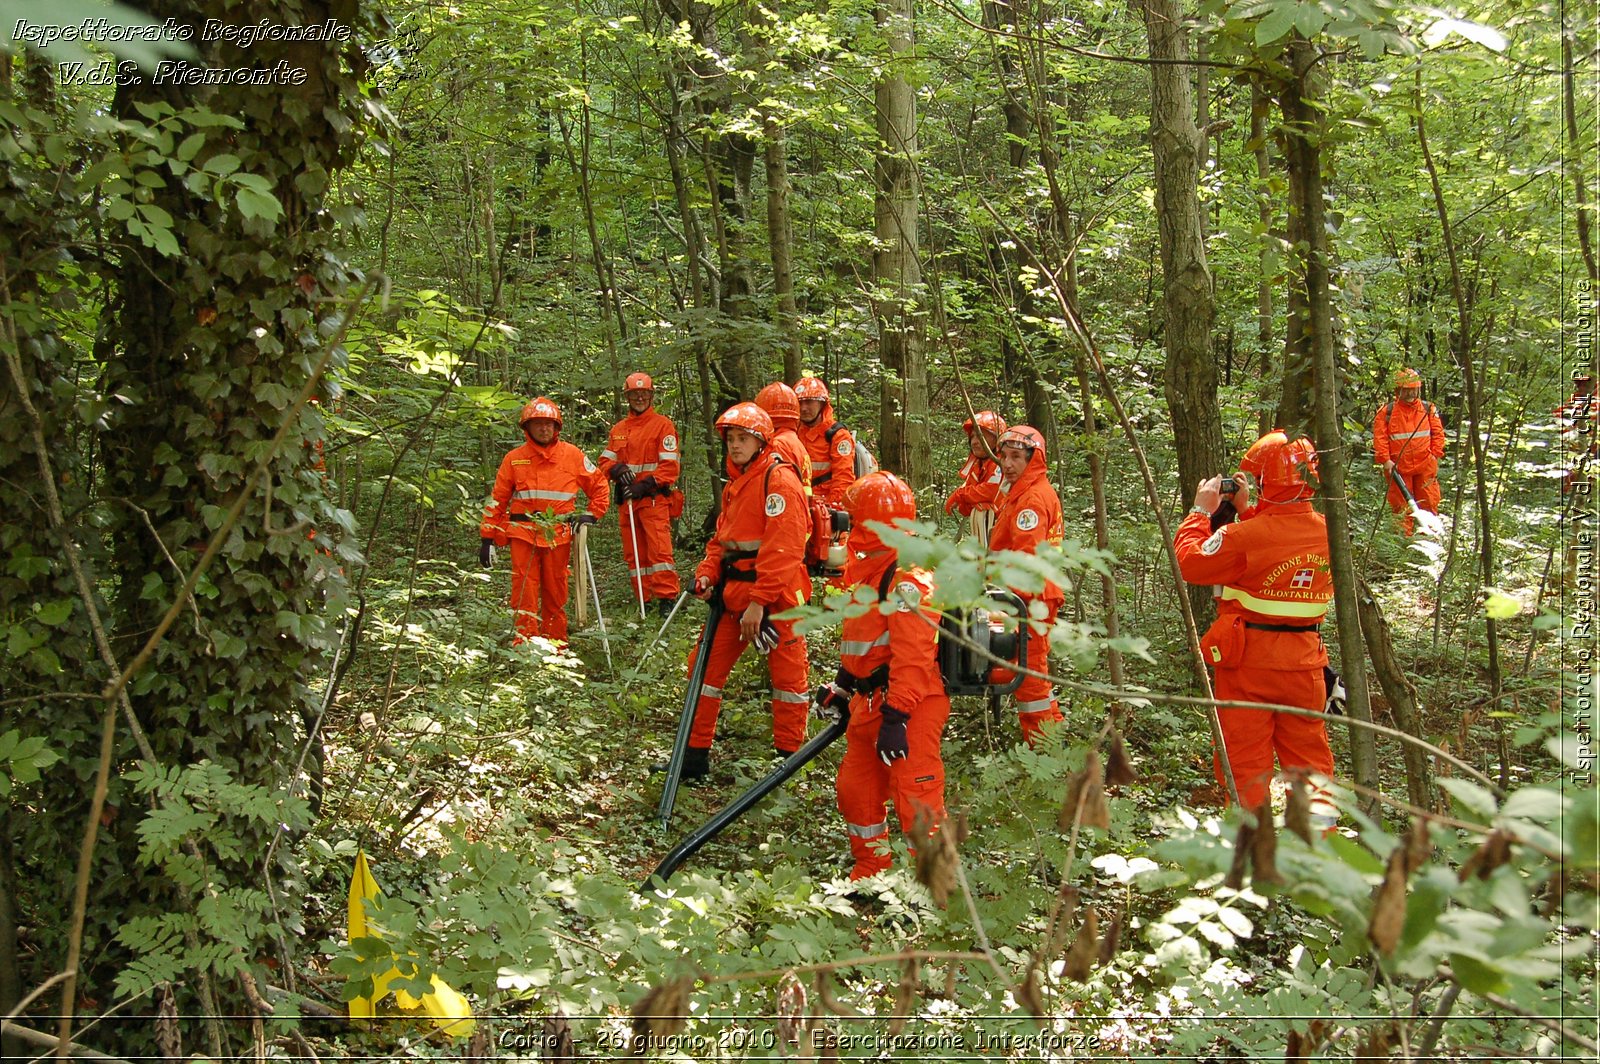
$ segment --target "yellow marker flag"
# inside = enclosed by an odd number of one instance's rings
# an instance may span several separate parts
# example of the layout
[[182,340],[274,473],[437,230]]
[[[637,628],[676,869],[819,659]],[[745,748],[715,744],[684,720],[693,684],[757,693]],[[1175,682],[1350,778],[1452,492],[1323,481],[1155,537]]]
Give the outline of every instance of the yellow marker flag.
[[[454,1037],[471,1035],[476,1026],[467,999],[434,974],[431,978],[432,991],[418,999],[403,991],[395,991],[396,1003],[406,1013],[425,1013],[441,1031]],[[365,900],[382,896],[363,851],[358,851],[349,888],[347,930],[350,942],[362,937],[377,937],[376,930],[369,927],[364,906]],[[372,996],[352,999],[349,1003],[350,1018],[371,1018],[375,1015],[374,1003],[384,997],[390,981],[403,976],[397,966],[374,980]]]

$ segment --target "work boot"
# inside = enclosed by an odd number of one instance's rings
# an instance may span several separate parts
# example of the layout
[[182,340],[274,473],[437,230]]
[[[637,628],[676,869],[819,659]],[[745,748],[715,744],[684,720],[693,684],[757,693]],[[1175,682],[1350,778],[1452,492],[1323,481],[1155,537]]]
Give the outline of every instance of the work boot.
[[674,603],[674,599],[663,598],[656,601],[655,605],[658,613],[662,618],[666,618],[671,614]]
[[[680,774],[680,780],[695,780],[702,779],[709,775],[709,748],[687,747]],[[657,763],[650,766],[651,773],[664,773],[668,771],[669,763]]]

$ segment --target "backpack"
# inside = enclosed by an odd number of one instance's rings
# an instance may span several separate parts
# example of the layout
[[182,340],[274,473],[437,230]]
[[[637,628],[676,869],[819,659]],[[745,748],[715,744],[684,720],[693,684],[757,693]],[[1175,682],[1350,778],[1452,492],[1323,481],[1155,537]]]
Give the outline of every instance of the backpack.
[[[854,437],[853,458],[854,475],[858,479],[878,469],[878,464],[873,456],[857,435]],[[825,439],[831,448],[832,442],[836,434],[845,427],[836,422],[824,432]]]

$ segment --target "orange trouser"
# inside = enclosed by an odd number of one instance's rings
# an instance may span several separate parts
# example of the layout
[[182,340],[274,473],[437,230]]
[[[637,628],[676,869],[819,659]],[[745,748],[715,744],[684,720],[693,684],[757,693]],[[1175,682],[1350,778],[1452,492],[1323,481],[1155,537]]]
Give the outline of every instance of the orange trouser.
[[[1284,770],[1303,768],[1330,776],[1335,772],[1333,758],[1323,719],[1251,709],[1219,707],[1223,735],[1242,806],[1253,811],[1268,797],[1275,757]],[[1266,702],[1322,710],[1327,699],[1322,667],[1311,670],[1285,671],[1243,668],[1216,668],[1214,693],[1219,700]],[[1214,762],[1219,783],[1225,785],[1219,761]]]
[[[778,645],[767,657],[772,687],[773,741],[777,749],[793,752],[805,743],[809,705],[807,651],[805,640],[794,631],[794,621],[774,620],[779,636]],[[740,637],[738,615],[730,611],[722,616],[712,641],[688,743],[690,747],[708,749],[712,746],[723,695],[722,687],[742,651],[749,645]],[[691,673],[699,641],[689,652],[688,664]]]
[[523,539],[512,538],[509,542],[512,563],[511,606],[514,611],[518,642],[540,635],[555,641],[565,642],[569,633],[565,607],[568,597],[570,542],[551,547],[537,546]]
[[[1437,514],[1439,510],[1441,495],[1436,469],[1427,469],[1408,473],[1396,468],[1395,473],[1404,482],[1420,509]],[[1409,505],[1393,478],[1386,476],[1388,504],[1393,512],[1401,516],[1404,534],[1409,536],[1413,533],[1414,521]]]
[[846,733],[846,750],[836,775],[837,807],[845,819],[854,866],[849,877],[854,881],[887,869],[892,864],[888,846],[887,802],[892,799],[902,832],[911,833],[919,817],[926,818],[925,829],[931,833],[945,819],[944,774],[940,750],[942,735],[951,707],[947,698],[931,698],[920,703],[907,725],[908,756],[885,766],[875,747],[881,720],[881,697],[874,706],[862,694],[852,697],[850,719]]
[[681,590],[679,576],[675,570],[668,497],[664,495],[654,495],[647,498],[623,503],[618,512],[623,555],[636,600],[675,599]]
[[[1024,678],[1014,694],[1019,722],[1024,738],[1031,747],[1036,742],[1044,722],[1063,720],[1054,686],[1048,680],[1029,675]],[[1041,621],[1029,624],[1026,667],[1030,670],[1045,673],[1049,672],[1049,630],[1054,621],[1058,606],[1052,606],[1048,616]],[[991,682],[999,684],[1008,682],[1015,674],[1007,670],[996,667],[991,676]]]

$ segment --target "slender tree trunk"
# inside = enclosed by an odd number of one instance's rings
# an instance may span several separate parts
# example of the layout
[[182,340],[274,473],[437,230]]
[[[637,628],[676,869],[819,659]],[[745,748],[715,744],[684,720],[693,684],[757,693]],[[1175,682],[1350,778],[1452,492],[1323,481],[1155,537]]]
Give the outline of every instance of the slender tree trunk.
[[917,111],[915,94],[900,67],[914,56],[914,0],[880,0],[876,10],[877,23],[887,43],[887,61],[874,93],[878,142],[875,170],[875,249],[872,269],[877,292],[873,305],[879,333],[879,355],[885,369],[881,387],[880,434],[881,461],[918,489],[929,484],[931,441],[927,419],[929,402],[922,322],[918,224],[920,191],[917,171]]
[[[1452,225],[1437,170],[1427,139],[1420,67],[1416,73],[1416,99],[1415,122],[1419,147],[1429,178],[1450,269],[1452,291],[1458,318],[1451,349],[1463,376],[1468,407],[1469,439],[1473,460],[1479,529],[1478,533],[1480,576],[1485,588],[1497,582],[1490,493],[1487,481],[1487,458],[1485,452],[1485,427],[1471,342],[1471,307],[1464,283]],[[1498,626],[1494,616],[1486,618],[1487,664],[1491,704],[1498,705],[1503,683],[1498,641]],[[1495,716],[1495,724],[1500,770],[1499,782],[1503,788],[1509,781],[1509,746],[1502,717]]]
[[[1198,191],[1200,161],[1204,151],[1204,136],[1195,123],[1187,62],[1189,53],[1178,0],[1141,0],[1151,59],[1151,130],[1164,293],[1166,357],[1164,371],[1165,398],[1173,425],[1183,509],[1191,506],[1197,484],[1224,467],[1224,456],[1217,376],[1210,335],[1215,315],[1213,284],[1205,252],[1205,218]],[[1208,623],[1215,609],[1209,587],[1191,584],[1187,590],[1198,623]]]
[[1562,47],[1563,57],[1563,108],[1567,136],[1563,154],[1564,164],[1572,171],[1575,193],[1575,222],[1582,256],[1591,282],[1600,282],[1600,275],[1592,242],[1591,221],[1588,206],[1588,186],[1593,174],[1592,168],[1586,169],[1583,163],[1583,145],[1580,139],[1576,113],[1573,54],[1574,50],[1573,33],[1570,27],[1563,25]]
[[798,311],[793,283],[793,245],[785,131],[770,113],[764,117],[764,156],[767,190],[767,221],[778,328],[784,339],[784,380],[791,383],[800,377],[803,358]]
[[[1332,329],[1332,309],[1329,294],[1329,257],[1323,196],[1321,145],[1324,133],[1317,68],[1322,58],[1320,51],[1298,35],[1291,46],[1293,78],[1283,86],[1281,99],[1291,187],[1299,197],[1291,201],[1291,217],[1300,216],[1300,229],[1308,236],[1302,265],[1306,313],[1305,339],[1316,376],[1312,404],[1320,462],[1319,479],[1327,522],[1338,625],[1339,657],[1348,692],[1348,711],[1355,720],[1370,721],[1371,717],[1360,617],[1359,596],[1345,486],[1346,454],[1338,416],[1338,386]],[[1358,728],[1351,733],[1351,770],[1356,783],[1375,788],[1378,782],[1375,745],[1370,731]]]
[[[1390,627],[1365,580],[1358,576],[1357,598],[1360,612],[1360,624],[1375,676],[1388,701],[1396,727],[1420,739],[1424,738],[1417,691],[1407,676],[1393,646]],[[1408,798],[1412,805],[1425,810],[1433,809],[1433,792],[1430,761],[1427,750],[1405,742],[1401,747],[1406,773]]]
[[1258,415],[1257,428],[1261,435],[1274,429],[1272,412],[1267,409],[1268,389],[1274,377],[1274,305],[1270,245],[1274,216],[1274,210],[1270,184],[1271,170],[1267,125],[1270,101],[1258,85],[1253,84],[1251,96],[1251,143],[1254,150],[1258,186],[1256,192],[1262,244],[1259,256],[1259,273],[1257,285],[1257,352],[1260,359],[1261,409]]

